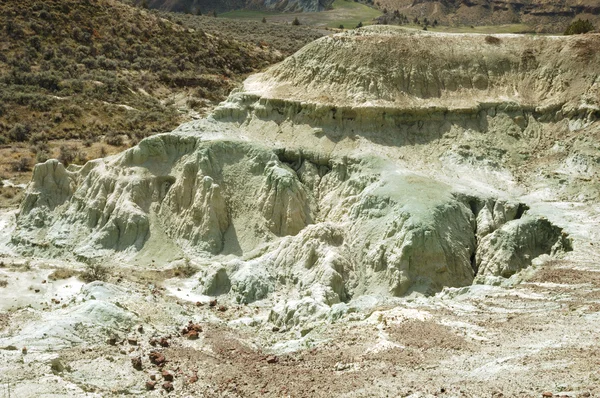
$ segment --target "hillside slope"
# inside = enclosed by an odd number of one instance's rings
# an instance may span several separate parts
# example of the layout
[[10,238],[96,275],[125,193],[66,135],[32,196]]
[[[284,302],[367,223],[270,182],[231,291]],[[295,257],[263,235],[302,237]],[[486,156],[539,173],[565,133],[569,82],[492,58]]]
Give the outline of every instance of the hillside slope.
[[273,11],[296,12],[312,12],[323,11],[329,8],[334,0],[227,0],[223,1],[219,0],[148,0],[148,7],[178,12],[203,13],[215,12],[220,13],[240,9],[269,10]]
[[[114,0],[76,1],[26,0],[22,2],[5,2],[0,5],[0,151],[0,174],[3,179],[27,174],[33,163],[59,156],[64,163],[83,163],[87,159],[105,155],[151,134],[168,131],[222,100],[249,73],[276,62],[322,34],[299,26],[291,35],[287,26],[241,21],[233,24],[207,17],[188,16],[185,21],[175,20],[173,15],[140,9]],[[104,143],[97,142],[104,136]]]
[[515,24],[522,23],[530,26],[532,30],[540,32],[563,32],[569,23],[575,18],[582,17],[596,22],[600,20],[600,2],[596,0],[569,0],[558,2],[543,0],[443,0],[379,0],[377,3],[381,9],[392,11],[398,10],[402,14],[408,16],[410,20],[416,17],[421,19],[426,18],[431,21],[437,20],[439,23],[455,25],[482,25]]

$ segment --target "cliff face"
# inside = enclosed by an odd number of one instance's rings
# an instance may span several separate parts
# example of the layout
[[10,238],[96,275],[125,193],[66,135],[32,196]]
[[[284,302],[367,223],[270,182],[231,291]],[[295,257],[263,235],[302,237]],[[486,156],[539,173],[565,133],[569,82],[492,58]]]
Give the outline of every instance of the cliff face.
[[247,9],[280,11],[289,12],[314,12],[326,10],[333,2],[333,0],[223,0],[152,0],[148,3],[151,8],[155,8],[179,12],[196,12],[199,10],[203,13],[214,11],[218,13],[247,8]]
[[568,0],[557,2],[542,0],[416,0],[383,0],[379,2],[382,9],[395,10],[412,18],[416,17],[421,18],[427,17],[431,21],[437,19],[440,23],[474,25],[524,23],[532,26],[534,30],[549,32],[562,32],[573,18],[582,16],[595,20],[599,20],[600,10],[600,2],[592,0]]

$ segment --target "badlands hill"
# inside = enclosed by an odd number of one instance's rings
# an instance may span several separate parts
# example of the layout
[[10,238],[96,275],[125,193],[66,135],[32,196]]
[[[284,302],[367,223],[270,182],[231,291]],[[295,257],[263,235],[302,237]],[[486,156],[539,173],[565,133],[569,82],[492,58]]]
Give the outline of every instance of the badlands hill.
[[[572,249],[568,235],[511,194],[524,193],[541,175],[565,197],[592,198],[597,194],[597,182],[592,179],[576,187],[556,183],[558,169],[573,174],[570,163],[593,174],[597,166],[592,147],[560,152],[555,139],[574,136],[569,145],[575,147],[598,117],[599,84],[596,73],[598,36],[570,37],[536,37],[427,34],[386,27],[375,27],[317,40],[280,64],[248,79],[244,87],[216,110],[213,118],[182,126],[177,132],[144,140],[138,146],[112,158],[91,162],[80,169],[67,169],[53,161],[35,167],[34,180],[22,205],[13,242],[27,252],[95,258],[113,253],[173,256],[187,255],[207,259],[236,254],[238,260],[221,263],[204,289],[230,290],[246,302],[262,298],[282,281],[311,290],[319,302],[335,303],[369,292],[402,295],[415,289],[429,294],[448,286],[470,285],[475,276],[509,276],[530,265],[535,257]],[[270,277],[255,279],[253,271]],[[319,282],[323,287],[317,295],[314,289]]]
[[440,23],[454,25],[486,25],[509,24],[525,24],[533,31],[562,33],[571,21],[577,18],[583,18],[598,22],[600,18],[600,2],[593,0],[568,0],[564,1],[532,0],[446,0],[442,1],[430,0],[378,0],[378,6],[391,12],[396,10],[412,19],[416,17],[420,19],[426,18],[430,21],[436,20]]
[[218,13],[242,9],[264,10],[288,12],[314,12],[327,10],[333,2],[333,0],[228,0],[224,1],[220,0],[150,0],[146,3],[152,8],[180,12],[189,12],[196,13],[201,12],[205,14],[214,11]]
[[[585,397],[600,393],[589,363],[597,352],[598,293],[600,160],[598,35],[571,37],[452,35],[373,26],[316,40],[281,63],[248,78],[210,117],[184,124],[171,133],[152,136],[120,154],[66,168],[54,159],[37,165],[17,215],[3,216],[0,236],[9,287],[32,288],[21,297],[0,300],[10,311],[0,343],[8,377],[19,380],[20,392],[39,395],[47,391],[83,396],[89,391],[116,396],[124,391],[157,396],[163,391],[202,396],[415,396],[551,396],[556,393]],[[107,282],[48,282],[51,272],[77,269],[82,263],[109,265]]]

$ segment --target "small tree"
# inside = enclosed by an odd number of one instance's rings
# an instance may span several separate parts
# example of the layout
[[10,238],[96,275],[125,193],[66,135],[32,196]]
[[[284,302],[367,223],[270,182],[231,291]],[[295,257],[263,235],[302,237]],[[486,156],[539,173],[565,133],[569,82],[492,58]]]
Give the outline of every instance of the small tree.
[[298,18],[296,16],[292,23],[292,25],[296,26],[301,25],[301,24]]
[[588,20],[577,19],[577,20],[571,23],[568,27],[564,33],[564,35],[583,34],[587,33],[595,29],[593,24]]
[[267,23],[266,17],[263,17],[262,19],[262,23]]
[[357,25],[356,28],[360,28],[363,27],[363,24],[361,20]]
[[342,24],[340,24],[339,27],[339,29],[343,30],[344,29],[344,25]]

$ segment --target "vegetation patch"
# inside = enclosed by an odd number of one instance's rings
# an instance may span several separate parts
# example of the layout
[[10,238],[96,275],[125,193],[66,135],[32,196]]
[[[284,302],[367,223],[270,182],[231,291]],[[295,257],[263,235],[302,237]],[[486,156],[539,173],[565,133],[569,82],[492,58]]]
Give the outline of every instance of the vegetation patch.
[[[204,32],[199,25],[192,29],[166,15],[107,0],[89,1],[66,0],[59,2],[44,0],[26,0],[19,2],[2,2],[0,10],[0,145],[20,143],[42,146],[33,151],[38,162],[52,155],[42,144],[57,140],[72,140],[93,141],[106,136],[108,144],[122,144],[111,137],[124,136],[133,142],[152,134],[171,130],[187,117],[186,100],[193,99],[197,111],[223,99],[246,75],[281,59],[281,53],[269,47],[231,37],[223,38]],[[24,157],[6,164],[5,169],[11,172],[28,172],[35,160],[30,156],[29,160]],[[76,148],[60,148],[65,163],[81,163],[88,159]]]

